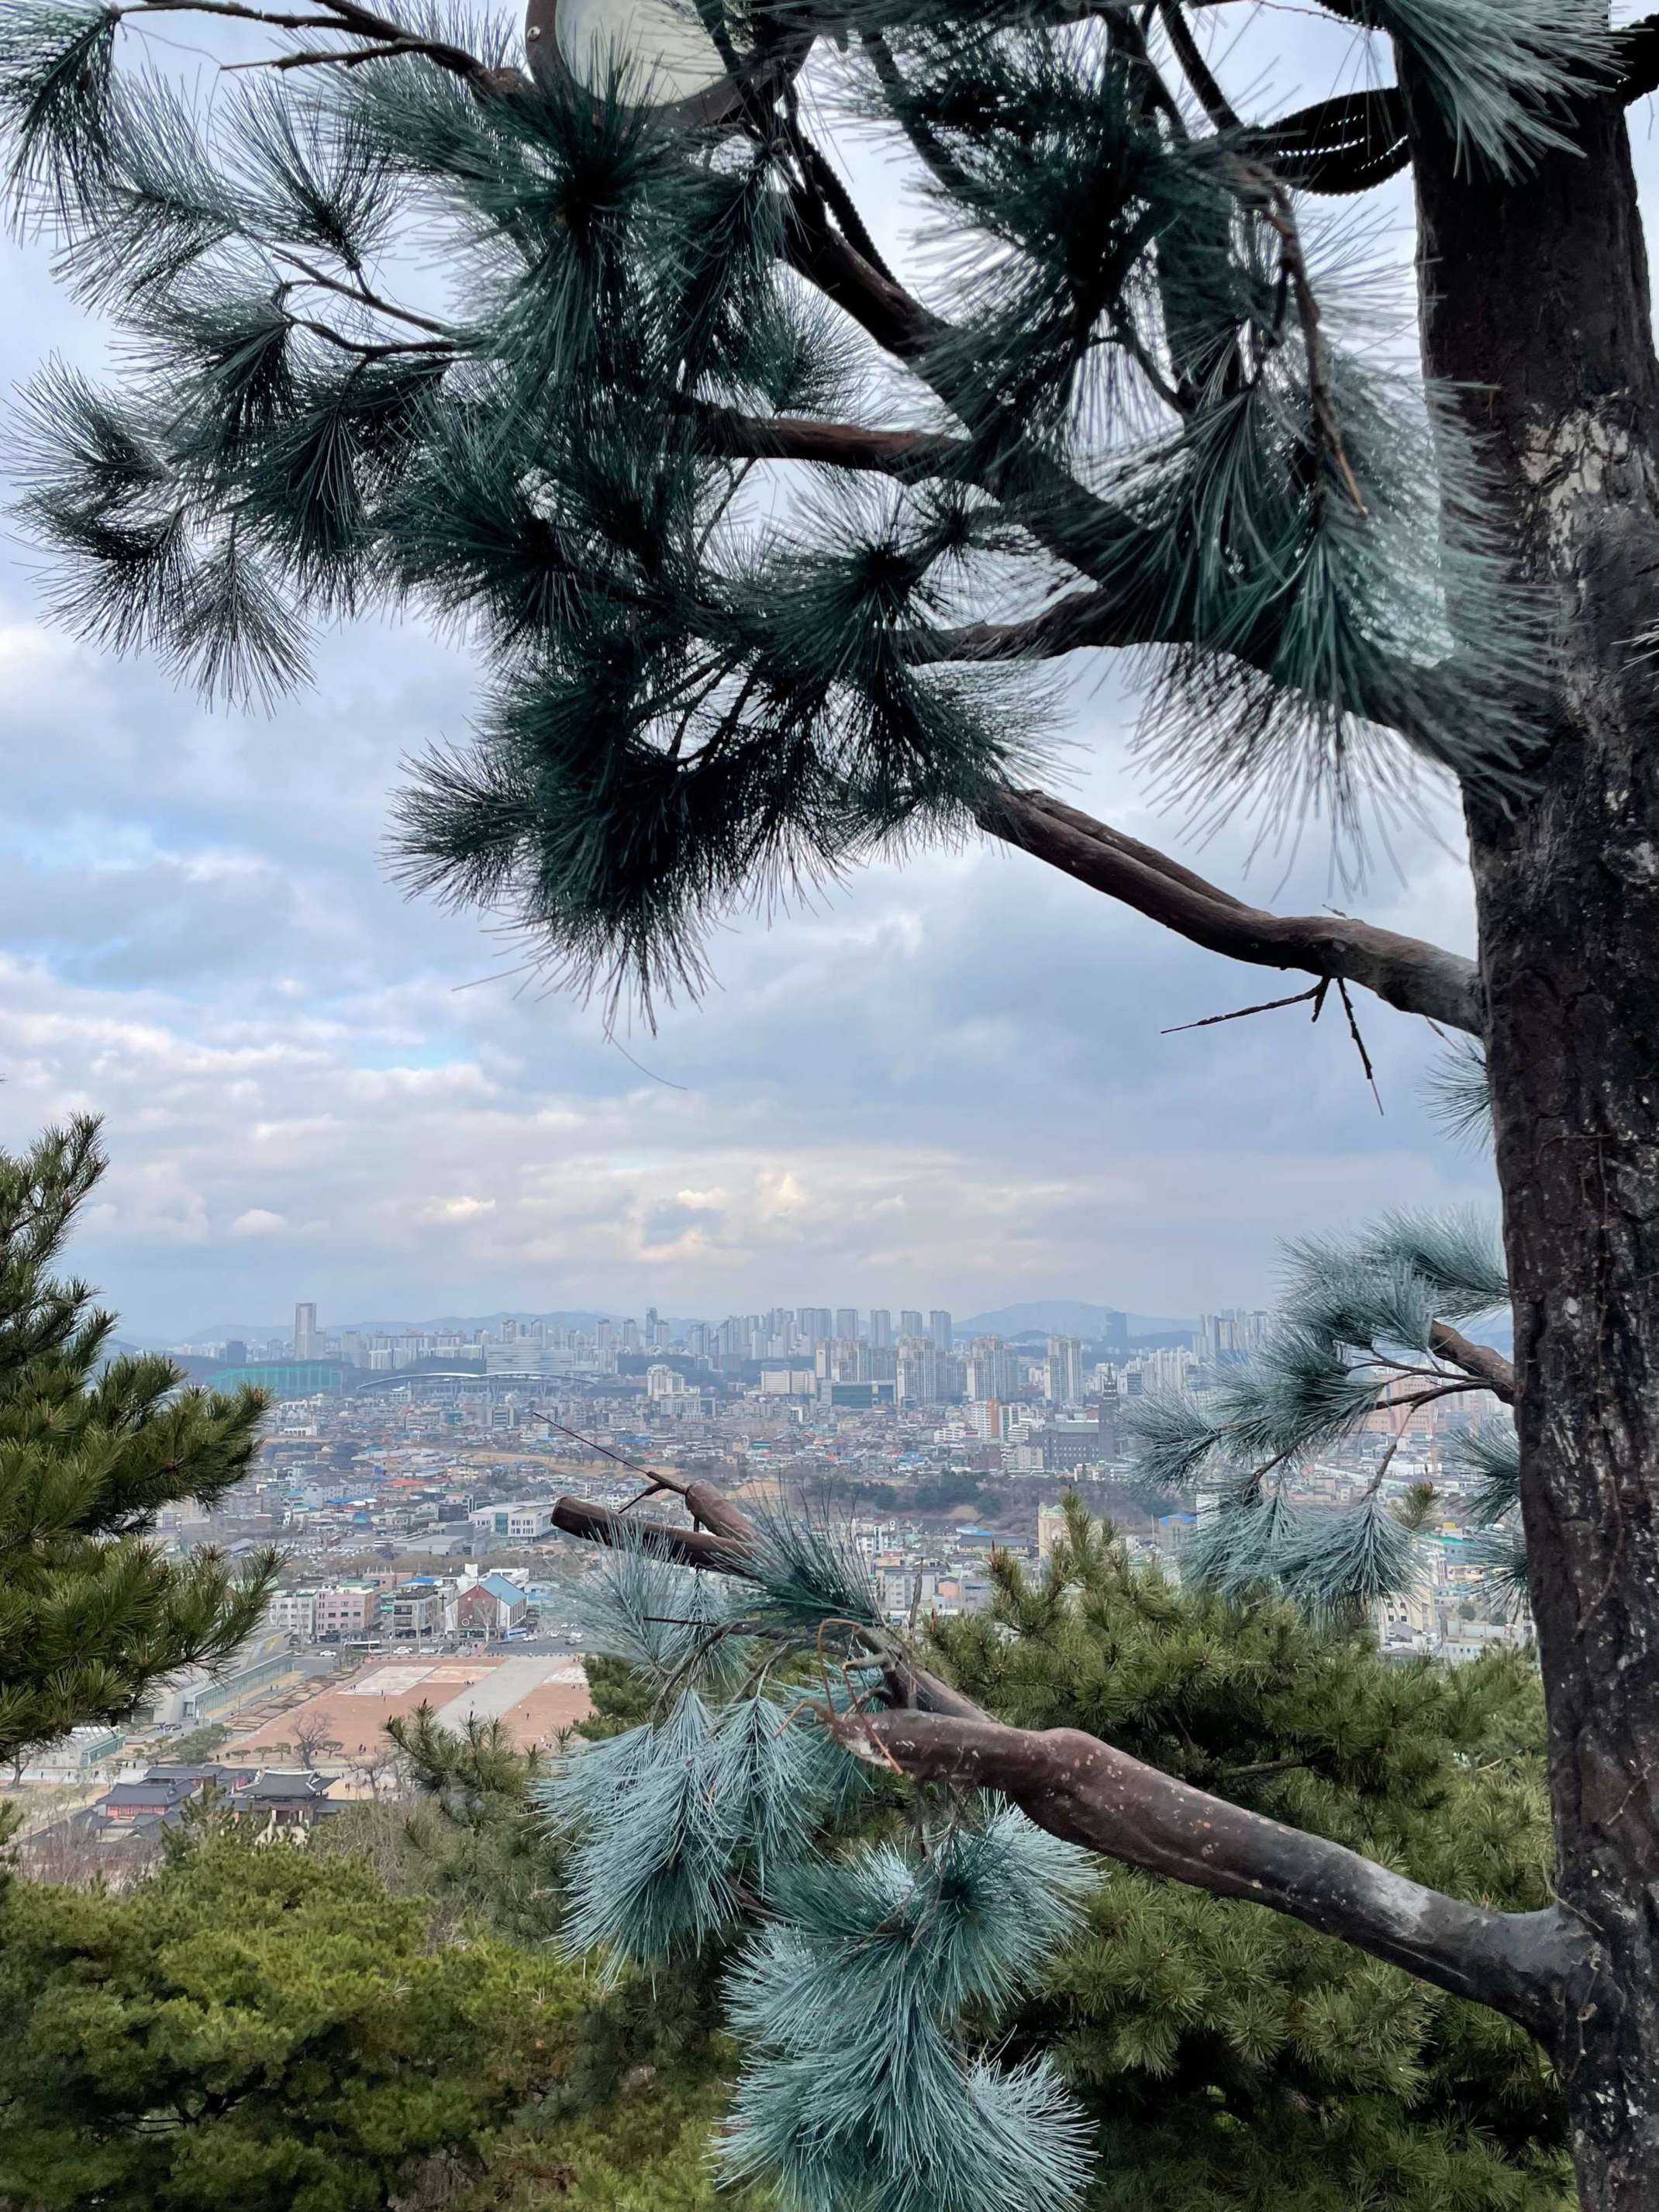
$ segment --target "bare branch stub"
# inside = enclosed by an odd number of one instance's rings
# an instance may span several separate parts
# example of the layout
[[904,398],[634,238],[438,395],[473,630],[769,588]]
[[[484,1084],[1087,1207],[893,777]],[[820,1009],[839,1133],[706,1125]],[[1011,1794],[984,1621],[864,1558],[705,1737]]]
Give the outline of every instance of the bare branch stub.
[[1366,1079],[1370,1089],[1380,1115],[1384,1110],[1376,1082],[1374,1068],[1362,1036],[1346,980],[1338,978],[1338,988],[1351,1036],[1358,1054]]
[[1159,1032],[1165,1036],[1176,1035],[1312,1001],[1316,1003],[1316,1016],[1328,987],[1328,981],[1322,980],[1306,991],[1167,1028]]

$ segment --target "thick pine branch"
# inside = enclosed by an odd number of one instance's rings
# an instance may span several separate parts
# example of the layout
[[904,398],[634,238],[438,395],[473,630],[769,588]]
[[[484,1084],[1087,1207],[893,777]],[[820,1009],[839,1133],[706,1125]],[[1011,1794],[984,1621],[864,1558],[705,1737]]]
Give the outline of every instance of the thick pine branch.
[[918,663],[984,663],[1052,659],[1091,647],[1130,648],[1186,641],[1179,626],[1160,627],[1148,622],[1142,609],[1130,607],[1121,592],[1106,589],[1082,588],[1070,591],[1034,616],[1006,623],[985,621],[918,632],[907,644],[911,658]]
[[611,1510],[568,1495],[556,1499],[552,1512],[553,1525],[562,1532],[581,1540],[605,1544],[625,1544],[637,1538],[648,1540],[653,1549],[679,1564],[704,1571],[743,1574],[745,1569],[742,1547],[701,1528],[686,1529],[641,1519],[627,1519]]
[[1396,86],[1334,96],[1245,133],[1242,149],[1249,159],[1265,163],[1285,186],[1322,196],[1346,196],[1369,189],[1407,167],[1412,155],[1404,100]]
[[1188,1785],[1077,1729],[1022,1730],[985,1718],[890,1712],[845,1717],[836,1729],[846,1748],[878,1765],[894,1764],[912,1778],[1002,1793],[1047,1832],[1148,1872],[1218,1894],[1261,1904],[1371,1954],[1459,1996],[1492,2007],[1548,2045],[1559,2031],[1563,1990],[1577,1952],[1565,1917],[1554,1908],[1521,1915],[1486,1911],[1422,1886],[1327,1839],[1290,1827]]
[[[1288,1826],[1186,1784],[1079,1730],[1025,1730],[1002,1724],[901,1651],[883,1649],[888,1710],[841,1714],[832,1723],[846,1749],[910,1778],[1002,1793],[1045,1831],[1121,1862],[1212,1893],[1258,1903],[1516,2021],[1548,2047],[1560,2033],[1567,1978],[1580,1961],[1583,1941],[1559,1910],[1514,1914],[1486,1911],[1412,1881],[1331,1841]],[[751,1577],[748,1545],[759,1534],[728,1499],[716,1515],[725,1534],[629,1520],[610,1510],[566,1496],[555,1504],[554,1524],[574,1536],[606,1544],[647,1541],[664,1557],[698,1570]],[[696,1511],[718,1495],[699,1484]]]
[[1513,1406],[1516,1400],[1516,1378],[1512,1363],[1492,1348],[1473,1341],[1448,1322],[1437,1320],[1431,1333],[1430,1349],[1443,1361],[1462,1370],[1473,1382],[1491,1389],[1504,1403]]
[[[1244,962],[1364,986],[1393,1006],[1477,1036],[1483,1029],[1479,972],[1473,962],[1428,943],[1341,915],[1279,915],[1248,905],[1152,848],[1040,792],[1007,790],[981,811],[981,824],[988,831],[1210,951]],[[1472,1369],[1495,1387],[1486,1370]]]

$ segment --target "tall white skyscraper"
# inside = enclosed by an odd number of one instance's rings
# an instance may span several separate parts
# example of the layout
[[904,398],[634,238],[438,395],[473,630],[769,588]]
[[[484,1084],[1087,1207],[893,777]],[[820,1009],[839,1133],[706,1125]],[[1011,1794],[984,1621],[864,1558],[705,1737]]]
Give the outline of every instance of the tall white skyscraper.
[[835,1311],[834,1336],[839,1340],[856,1340],[860,1334],[857,1310],[840,1309]]
[[313,1359],[322,1355],[323,1343],[317,1325],[317,1308],[314,1303],[296,1304],[294,1334],[294,1356],[296,1360]]
[[899,1316],[898,1331],[900,1337],[921,1337],[926,1334],[921,1312],[917,1310],[901,1310]]
[[894,1340],[891,1314],[889,1310],[872,1310],[870,1315],[869,1341],[872,1347],[891,1348]]
[[951,1313],[944,1310],[933,1310],[929,1312],[927,1332],[942,1354],[947,1354],[953,1349],[953,1323]]

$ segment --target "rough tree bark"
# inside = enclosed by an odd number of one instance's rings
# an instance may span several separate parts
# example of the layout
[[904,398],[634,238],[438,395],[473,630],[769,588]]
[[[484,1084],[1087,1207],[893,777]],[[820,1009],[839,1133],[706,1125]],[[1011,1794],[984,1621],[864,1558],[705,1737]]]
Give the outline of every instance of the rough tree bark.
[[1615,96],[1587,104],[1578,119],[1577,154],[1552,156],[1510,182],[1462,168],[1411,82],[1425,362],[1431,374],[1471,387],[1465,409],[1485,437],[1528,575],[1549,591],[1559,629],[1559,657],[1538,735],[1547,751],[1537,794],[1508,816],[1469,804],[1489,1062],[1516,1328],[1516,1401],[1532,1596],[1548,1705],[1559,1895],[1592,1939],[1555,2043],[1570,2101],[1583,2212],[1652,2212],[1659,2203],[1659,700],[1654,665],[1632,647],[1659,619],[1659,395],[1646,265],[1623,108]]

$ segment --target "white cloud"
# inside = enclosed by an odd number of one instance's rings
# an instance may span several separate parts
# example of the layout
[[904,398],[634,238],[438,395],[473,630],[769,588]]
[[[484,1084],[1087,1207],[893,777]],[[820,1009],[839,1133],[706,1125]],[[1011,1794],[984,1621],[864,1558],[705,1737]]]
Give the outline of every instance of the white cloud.
[[261,1208],[251,1208],[237,1216],[230,1224],[230,1233],[234,1236],[247,1237],[270,1237],[285,1232],[288,1226],[286,1218],[280,1213]]
[[465,1223],[495,1212],[497,1202],[494,1198],[482,1199],[469,1194],[450,1198],[434,1198],[426,1200],[418,1210],[421,1219],[438,1223]]

